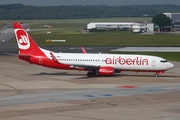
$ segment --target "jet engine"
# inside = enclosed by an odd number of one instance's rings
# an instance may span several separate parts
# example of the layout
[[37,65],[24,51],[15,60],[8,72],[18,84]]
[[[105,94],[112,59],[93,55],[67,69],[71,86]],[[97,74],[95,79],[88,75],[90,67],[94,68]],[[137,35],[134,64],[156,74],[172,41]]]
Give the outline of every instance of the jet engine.
[[99,75],[106,75],[110,76],[114,74],[114,72],[115,72],[113,67],[107,66],[103,66],[105,67],[99,67],[98,72]]

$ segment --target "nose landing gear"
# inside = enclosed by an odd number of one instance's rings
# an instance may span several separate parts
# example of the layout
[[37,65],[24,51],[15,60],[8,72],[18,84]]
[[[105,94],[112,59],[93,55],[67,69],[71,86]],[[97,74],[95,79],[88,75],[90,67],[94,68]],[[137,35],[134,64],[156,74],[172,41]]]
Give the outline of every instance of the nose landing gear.
[[159,73],[158,75],[156,72],[155,77],[159,77]]
[[157,72],[156,72],[155,76],[158,77],[159,77],[159,74],[163,74],[165,72],[163,71],[159,71]]

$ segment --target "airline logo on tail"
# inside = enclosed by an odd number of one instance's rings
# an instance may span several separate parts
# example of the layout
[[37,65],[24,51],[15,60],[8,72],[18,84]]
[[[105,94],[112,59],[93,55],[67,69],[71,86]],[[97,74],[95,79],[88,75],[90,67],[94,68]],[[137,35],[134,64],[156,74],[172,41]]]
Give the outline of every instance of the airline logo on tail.
[[15,34],[18,41],[17,42],[20,49],[26,50],[30,47],[30,43],[28,35],[29,34],[25,33],[27,32],[22,29],[15,29]]

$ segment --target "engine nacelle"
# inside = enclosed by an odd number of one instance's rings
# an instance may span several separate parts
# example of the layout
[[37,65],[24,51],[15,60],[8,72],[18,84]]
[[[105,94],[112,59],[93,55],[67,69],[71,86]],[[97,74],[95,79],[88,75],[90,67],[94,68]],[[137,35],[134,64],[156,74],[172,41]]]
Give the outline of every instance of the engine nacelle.
[[106,66],[104,67],[99,67],[98,74],[101,75],[108,75],[109,76],[114,75],[114,68],[112,67]]

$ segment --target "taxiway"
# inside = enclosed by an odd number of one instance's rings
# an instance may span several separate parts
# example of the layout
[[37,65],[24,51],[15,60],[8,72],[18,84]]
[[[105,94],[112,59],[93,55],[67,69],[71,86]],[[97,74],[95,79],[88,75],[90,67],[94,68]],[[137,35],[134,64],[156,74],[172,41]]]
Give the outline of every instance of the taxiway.
[[156,78],[153,73],[144,73],[124,72],[120,74],[117,74],[113,77],[98,77],[86,78],[86,72],[58,70],[46,68],[39,66],[29,64],[19,60],[16,56],[2,55],[0,57],[0,120],[10,120],[12,119],[17,120],[21,119],[26,120],[38,119],[39,120],[46,120],[50,119],[57,120],[61,119],[76,120],[117,120],[121,118],[125,120],[133,119],[134,120],[144,120],[145,118],[148,120],[169,120],[180,119],[179,109],[180,107],[180,80],[179,82],[180,74],[180,64],[177,62],[172,62],[175,64],[175,68]]
[[[18,49],[16,43],[6,42],[0,42],[0,115],[0,120],[17,120],[21,119],[26,120],[57,120],[61,119],[70,120],[129,120],[180,120],[180,80],[179,82],[180,74],[180,63],[172,61],[175,66],[173,69],[166,72],[155,78],[154,73],[144,73],[124,72],[111,77],[102,77],[98,76],[90,78],[86,77],[86,72],[82,71],[77,71],[59,70],[47,68],[30,64],[20,60],[17,57]],[[57,52],[81,52],[80,47],[50,47],[47,49]],[[89,52],[104,52],[117,49],[120,49],[116,47],[97,47],[93,48],[89,47],[85,49]],[[5,31],[0,36],[1,40],[4,39],[4,35],[9,39],[6,35],[10,34],[14,38],[14,34],[9,33],[9,31]],[[8,55],[3,53],[10,53]]]

